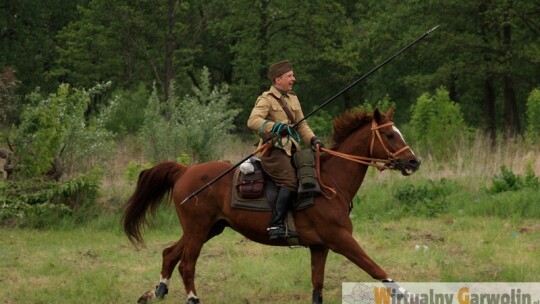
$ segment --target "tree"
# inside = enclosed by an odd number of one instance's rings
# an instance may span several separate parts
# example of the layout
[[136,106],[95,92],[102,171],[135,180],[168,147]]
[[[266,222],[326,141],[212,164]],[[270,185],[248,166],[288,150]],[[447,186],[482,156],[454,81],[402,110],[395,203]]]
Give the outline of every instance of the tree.
[[20,98],[15,93],[17,86],[20,82],[15,77],[13,69],[9,68],[5,68],[0,74],[0,103],[2,106],[0,109],[0,127],[5,126],[15,122],[16,112],[20,105]]
[[[387,48],[390,41],[408,41],[413,32],[419,33],[439,23],[439,28],[432,37],[413,51],[386,68],[384,75],[399,75],[388,92],[392,98],[398,100],[398,105],[408,103],[421,92],[432,90],[443,84],[448,88],[451,98],[462,105],[467,120],[484,128],[494,140],[497,129],[504,130],[508,137],[521,131],[525,96],[540,80],[538,72],[538,31],[540,24],[534,16],[540,9],[540,3],[536,1],[482,0],[470,1],[454,0],[439,2],[417,2],[413,3],[394,1],[364,1],[358,4],[358,11],[364,18],[357,18],[364,27],[370,29],[366,38],[374,54]],[[373,86],[384,84],[383,73],[379,73],[370,79],[369,84],[373,92],[379,92],[378,88]],[[421,22],[417,17],[422,16]],[[502,126],[499,121],[505,122]]]
[[14,70],[17,78],[21,81],[19,90],[23,95],[30,92],[39,86],[46,91],[55,90],[56,83],[48,81],[46,74],[52,66],[56,56],[55,47],[55,36],[57,32],[72,20],[76,18],[75,10],[78,5],[83,5],[87,0],[64,1],[60,0],[41,1],[23,0],[4,0],[0,5],[0,71],[8,67]]

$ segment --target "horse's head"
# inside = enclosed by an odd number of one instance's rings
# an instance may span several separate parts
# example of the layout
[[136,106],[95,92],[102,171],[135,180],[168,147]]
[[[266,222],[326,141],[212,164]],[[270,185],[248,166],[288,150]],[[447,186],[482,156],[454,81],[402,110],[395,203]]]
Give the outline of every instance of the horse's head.
[[406,144],[402,134],[401,133],[391,120],[393,110],[390,108],[386,114],[381,113],[377,108],[373,114],[372,127],[371,125],[372,136],[370,150],[371,157],[381,159],[388,160],[385,164],[385,168],[387,168],[401,171],[402,174],[407,176],[413,174],[419,167],[421,162],[415,155],[410,147]]

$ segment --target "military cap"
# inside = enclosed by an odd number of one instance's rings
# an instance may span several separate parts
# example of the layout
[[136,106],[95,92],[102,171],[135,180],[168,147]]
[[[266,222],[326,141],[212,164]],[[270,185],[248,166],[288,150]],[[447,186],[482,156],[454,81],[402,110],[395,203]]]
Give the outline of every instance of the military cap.
[[268,72],[268,78],[272,81],[276,78],[292,70],[292,65],[289,60],[285,60],[278,62],[271,65]]

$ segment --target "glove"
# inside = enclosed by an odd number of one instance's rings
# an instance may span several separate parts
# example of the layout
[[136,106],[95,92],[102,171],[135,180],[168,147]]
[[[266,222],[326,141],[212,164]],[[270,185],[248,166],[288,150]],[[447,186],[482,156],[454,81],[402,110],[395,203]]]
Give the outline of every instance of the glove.
[[312,137],[311,141],[311,145],[315,146],[318,145],[319,145],[320,148],[323,148],[324,147],[324,143],[319,139],[315,136],[313,137]]
[[289,132],[289,128],[293,128],[287,125],[285,123],[281,128],[279,132],[280,135],[282,136],[286,136],[290,134]]

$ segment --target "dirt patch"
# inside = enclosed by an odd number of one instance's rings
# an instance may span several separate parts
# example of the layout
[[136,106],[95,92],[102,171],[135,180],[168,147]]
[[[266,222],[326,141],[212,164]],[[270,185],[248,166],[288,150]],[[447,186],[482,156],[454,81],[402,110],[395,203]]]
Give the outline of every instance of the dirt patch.
[[535,224],[537,225],[532,225],[524,226],[519,229],[519,232],[523,234],[533,233],[537,233],[540,232],[540,224]]

